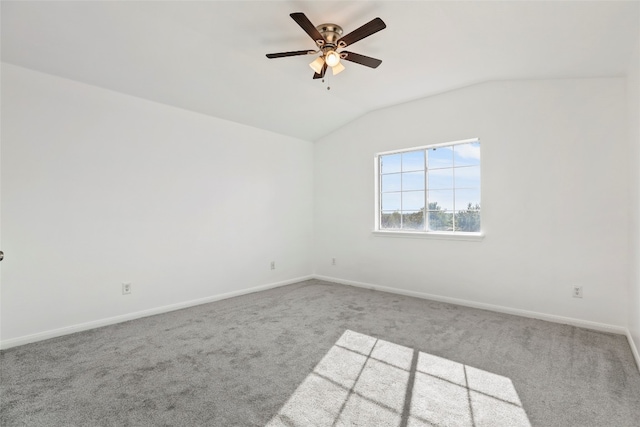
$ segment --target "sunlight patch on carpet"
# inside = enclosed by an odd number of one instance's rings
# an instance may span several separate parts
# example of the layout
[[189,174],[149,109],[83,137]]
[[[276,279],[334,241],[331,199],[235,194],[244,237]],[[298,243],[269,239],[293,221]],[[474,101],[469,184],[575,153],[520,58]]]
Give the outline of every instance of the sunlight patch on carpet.
[[511,380],[506,377],[491,373],[453,361],[352,331],[347,329],[269,423],[267,427],[285,426],[290,427],[359,425],[364,426],[379,425],[405,427],[447,426],[492,427],[531,427],[530,423]]

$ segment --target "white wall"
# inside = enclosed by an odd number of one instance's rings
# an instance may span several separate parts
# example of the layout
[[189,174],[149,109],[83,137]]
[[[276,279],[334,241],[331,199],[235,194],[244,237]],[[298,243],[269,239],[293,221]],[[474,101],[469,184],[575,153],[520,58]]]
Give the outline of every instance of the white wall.
[[[1,312],[2,320],[1,340],[5,343],[44,333],[165,306],[308,276],[311,272],[313,149],[310,143],[9,65],[2,64],[2,246],[6,256],[2,264]],[[123,297],[120,285],[125,281],[133,283],[133,294]],[[276,260],[276,270],[270,271],[271,260]]]
[[[629,329],[633,339],[637,358],[640,347],[640,44],[632,56],[627,80],[630,153],[630,210],[630,259],[629,304]],[[638,361],[640,368],[640,359]]]
[[[627,326],[628,240],[628,153],[624,78],[490,82],[370,113],[317,142],[314,149],[315,173],[315,271],[319,275],[380,286],[565,317],[623,328]],[[473,242],[373,236],[374,216],[374,154],[378,152],[465,139],[479,136],[482,146],[483,242]],[[571,298],[572,284],[584,285],[584,299]],[[338,265],[329,265],[333,256]]]
[[[626,83],[624,79],[554,80],[486,83],[371,113],[314,144],[13,66],[2,64],[2,198],[1,215],[3,260],[1,275],[0,310],[2,343],[30,336],[171,305],[307,276],[314,262],[316,274],[342,279],[621,326],[629,325],[636,342],[640,342],[640,186],[637,171],[640,165],[637,66]],[[481,137],[483,161],[483,242],[471,242],[373,237],[373,157],[376,152],[469,138]],[[573,283],[584,285],[585,299],[571,299],[570,288]],[[120,283],[133,282],[133,295],[121,296]],[[628,160],[627,129],[631,129],[632,160]],[[275,272],[268,269],[271,259],[278,263]]]

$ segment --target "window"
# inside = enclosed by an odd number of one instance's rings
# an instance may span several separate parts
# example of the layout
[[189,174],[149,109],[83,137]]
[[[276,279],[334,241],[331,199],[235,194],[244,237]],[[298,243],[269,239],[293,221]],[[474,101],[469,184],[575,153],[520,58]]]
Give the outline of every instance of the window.
[[462,233],[479,233],[481,229],[480,168],[480,143],[478,139],[435,145],[388,153],[381,153],[376,156],[377,170],[376,229],[381,231],[436,232],[449,234]]

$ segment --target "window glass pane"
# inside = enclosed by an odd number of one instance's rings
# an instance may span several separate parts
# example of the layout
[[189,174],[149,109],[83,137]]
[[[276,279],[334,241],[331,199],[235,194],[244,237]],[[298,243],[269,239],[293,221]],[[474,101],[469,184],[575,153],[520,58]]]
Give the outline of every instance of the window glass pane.
[[453,231],[453,213],[448,213],[441,211],[429,211],[428,213],[429,229],[433,231]]
[[454,189],[453,168],[448,168],[446,169],[434,169],[428,171],[428,189]]
[[457,211],[469,209],[476,210],[480,208],[480,189],[456,189],[455,194],[455,207]]
[[480,156],[480,142],[475,140],[473,142],[428,148],[424,148],[378,156],[379,166],[379,214],[379,229],[449,232],[480,232],[481,183]]
[[451,212],[454,210],[453,201],[454,200],[453,195],[454,194],[453,190],[430,190],[428,193],[429,210],[445,210]]
[[402,210],[406,211],[409,210],[419,210],[425,207],[425,195],[424,191],[410,191],[408,192],[402,192]]
[[469,167],[462,167],[454,169],[455,177],[455,188],[480,188],[480,166],[471,166]]
[[401,193],[383,193],[381,196],[381,205],[382,203],[381,209],[387,211],[391,211],[400,210],[401,206]]
[[396,174],[381,175],[381,192],[401,191],[401,174],[398,173]]
[[480,232],[480,211],[466,210],[456,212],[455,217],[455,231],[466,232]]
[[453,147],[454,151],[454,166],[480,165],[480,144],[478,141],[469,143],[456,145]]
[[453,167],[453,151],[451,146],[448,147],[441,147],[427,150],[428,162],[428,169],[434,168]]
[[420,230],[424,230],[424,211],[416,211],[414,212],[403,212],[402,215],[403,220],[402,227],[403,229]]
[[395,154],[391,155],[380,156],[380,165],[381,173],[384,174],[399,172],[401,171],[401,154]]
[[402,191],[413,190],[425,190],[425,175],[423,170],[419,172],[414,172],[402,173]]
[[382,211],[381,216],[380,225],[382,229],[399,229],[401,225],[401,214],[398,212],[388,212]]
[[402,171],[411,171],[424,170],[425,166],[424,155],[425,157],[424,150],[408,152],[402,154]]

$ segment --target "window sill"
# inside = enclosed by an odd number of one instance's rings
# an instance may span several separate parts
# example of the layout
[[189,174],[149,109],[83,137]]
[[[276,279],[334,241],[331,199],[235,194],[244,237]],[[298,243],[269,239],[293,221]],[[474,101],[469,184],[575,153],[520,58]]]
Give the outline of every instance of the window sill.
[[453,233],[431,232],[417,232],[384,230],[386,231],[374,230],[373,235],[377,237],[413,238],[439,239],[440,240],[467,241],[481,241],[485,238],[483,233]]

